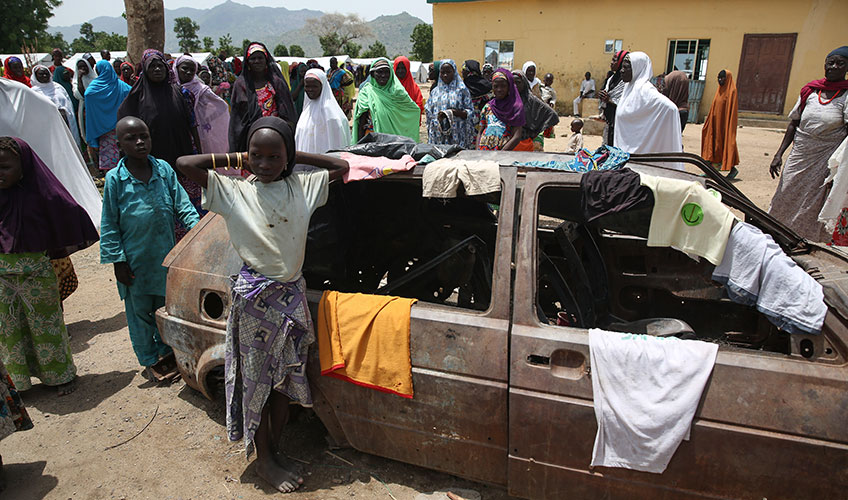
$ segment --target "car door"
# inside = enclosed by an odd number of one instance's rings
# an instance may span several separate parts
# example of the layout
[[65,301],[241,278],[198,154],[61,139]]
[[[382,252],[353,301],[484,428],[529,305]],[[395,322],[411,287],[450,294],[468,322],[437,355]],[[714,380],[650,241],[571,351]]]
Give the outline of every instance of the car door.
[[[501,168],[502,187],[494,259],[491,303],[487,310],[482,312],[420,301],[411,308],[411,355],[414,391],[414,399],[408,399],[361,387],[331,377],[319,376],[316,363],[312,363],[310,379],[315,389],[315,409],[336,441],[348,444],[361,451],[489,483],[505,485],[507,465],[507,419],[508,337],[511,289],[510,267],[513,248],[513,222],[516,177],[514,168]],[[310,301],[313,309],[321,295],[312,291]]]
[[509,492],[519,497],[538,499],[585,498],[843,498],[848,484],[848,430],[846,414],[848,407],[848,367],[846,363],[846,340],[848,333],[844,320],[829,312],[821,336],[791,336],[788,355],[720,345],[715,366],[694,419],[690,440],[681,444],[664,474],[654,474],[614,468],[589,468],[597,426],[593,406],[588,331],[583,328],[542,324],[536,302],[539,273],[539,199],[544,189],[558,189],[565,194],[577,192],[580,175],[555,173],[527,173],[524,185],[516,260],[514,322],[510,342],[509,417]]

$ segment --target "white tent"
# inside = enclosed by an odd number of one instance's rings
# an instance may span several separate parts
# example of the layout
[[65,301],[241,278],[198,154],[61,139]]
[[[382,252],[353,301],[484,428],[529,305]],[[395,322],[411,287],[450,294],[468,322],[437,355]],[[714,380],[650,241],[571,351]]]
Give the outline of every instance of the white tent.
[[422,83],[426,82],[429,75],[429,63],[425,63],[418,61],[410,61],[410,70],[418,83]]
[[0,54],[0,61],[4,62],[9,57],[18,57],[23,63],[24,67],[32,68],[34,66],[40,63],[49,66],[52,64],[52,58],[50,53],[31,53],[29,54]]
[[275,57],[276,62],[286,62],[290,65],[294,63],[305,63],[311,59],[315,59],[321,67],[327,70],[330,68],[330,58],[335,57],[339,65],[341,66],[352,60],[348,55],[336,55],[338,56],[327,56],[311,58],[307,57],[294,57],[290,56],[280,57]]

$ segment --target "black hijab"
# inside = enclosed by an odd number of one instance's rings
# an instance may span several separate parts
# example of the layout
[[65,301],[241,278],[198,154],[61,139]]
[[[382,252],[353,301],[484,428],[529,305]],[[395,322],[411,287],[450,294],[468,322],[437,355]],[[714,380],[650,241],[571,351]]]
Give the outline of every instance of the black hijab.
[[467,70],[468,76],[462,80],[469,90],[472,98],[476,98],[484,96],[488,94],[492,91],[492,83],[482,76],[479,62],[475,60],[466,60],[463,67]]
[[266,79],[272,86],[274,90],[278,116],[290,123],[296,123],[297,117],[289,88],[282,76],[281,70],[269,53],[265,45],[259,42],[250,43],[245,51],[245,66],[241,74],[234,84],[231,101],[231,112],[229,130],[229,151],[234,152],[245,151],[247,147],[248,131],[253,123],[262,117],[254,85],[248,65],[249,55],[257,50],[261,50],[265,55],[267,64]]
[[[151,155],[167,162],[173,167],[178,157],[193,154],[194,150],[191,134],[192,122],[192,111],[179,86],[175,83],[176,77],[169,67],[162,53],[154,49],[149,49],[144,52],[141,62],[142,72],[118,110],[118,119],[128,116],[138,117],[144,121],[149,129],[152,142]],[[149,80],[149,67],[155,59],[165,64],[166,78],[163,82],[155,83]]]
[[559,123],[559,118],[556,111],[530,92],[530,84],[523,71],[515,70],[513,74],[518,74],[523,81],[523,89],[518,91],[524,104],[525,117],[526,119],[525,124],[522,128],[522,140],[536,137],[544,130]]
[[296,158],[295,139],[295,133],[291,126],[284,120],[278,117],[271,116],[262,117],[255,121],[250,127],[246,135],[246,142],[248,145],[250,139],[256,131],[264,128],[268,128],[276,131],[282,136],[286,148],[287,156],[287,167],[283,172],[281,177],[287,177],[292,173]]

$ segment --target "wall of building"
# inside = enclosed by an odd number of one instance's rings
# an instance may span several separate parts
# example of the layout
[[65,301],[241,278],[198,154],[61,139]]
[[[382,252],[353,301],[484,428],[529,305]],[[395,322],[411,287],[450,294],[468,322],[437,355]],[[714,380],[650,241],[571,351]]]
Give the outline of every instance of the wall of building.
[[801,87],[810,80],[823,78],[824,59],[830,50],[848,43],[844,28],[848,13],[848,0],[676,0],[645,0],[627,2],[618,0],[597,0],[589,3],[572,0],[500,0],[440,3],[436,0],[433,6],[434,30],[434,58],[453,58],[459,63],[466,59],[483,60],[485,40],[515,40],[515,69],[528,60],[536,61],[540,77],[547,72],[554,74],[558,100],[569,102],[578,95],[580,82],[586,70],[591,72],[599,87],[609,68],[611,54],[604,54],[604,41],[610,39],[622,39],[624,49],[644,51],[652,58],[654,75],[665,71],[669,39],[711,39],[705,90],[699,113],[699,121],[704,119],[717,88],[716,75],[723,68],[738,76],[743,40],[745,33],[798,33],[784,108],[785,116],[794,105]]

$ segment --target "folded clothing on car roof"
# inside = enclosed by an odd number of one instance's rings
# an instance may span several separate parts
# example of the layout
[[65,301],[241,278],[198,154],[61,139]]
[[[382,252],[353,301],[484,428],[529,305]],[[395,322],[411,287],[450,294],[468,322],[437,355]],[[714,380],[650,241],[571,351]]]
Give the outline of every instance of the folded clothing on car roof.
[[453,159],[441,159],[427,165],[424,172],[422,182],[423,198],[456,198],[460,184],[464,188],[465,194],[470,196],[481,195],[501,191],[499,163],[492,161],[472,161]]
[[383,156],[377,157],[359,155],[346,152],[342,152],[339,157],[348,162],[349,170],[343,176],[344,183],[380,178],[390,174],[411,170],[415,167],[416,161],[409,155],[405,155],[399,159],[391,159]]

